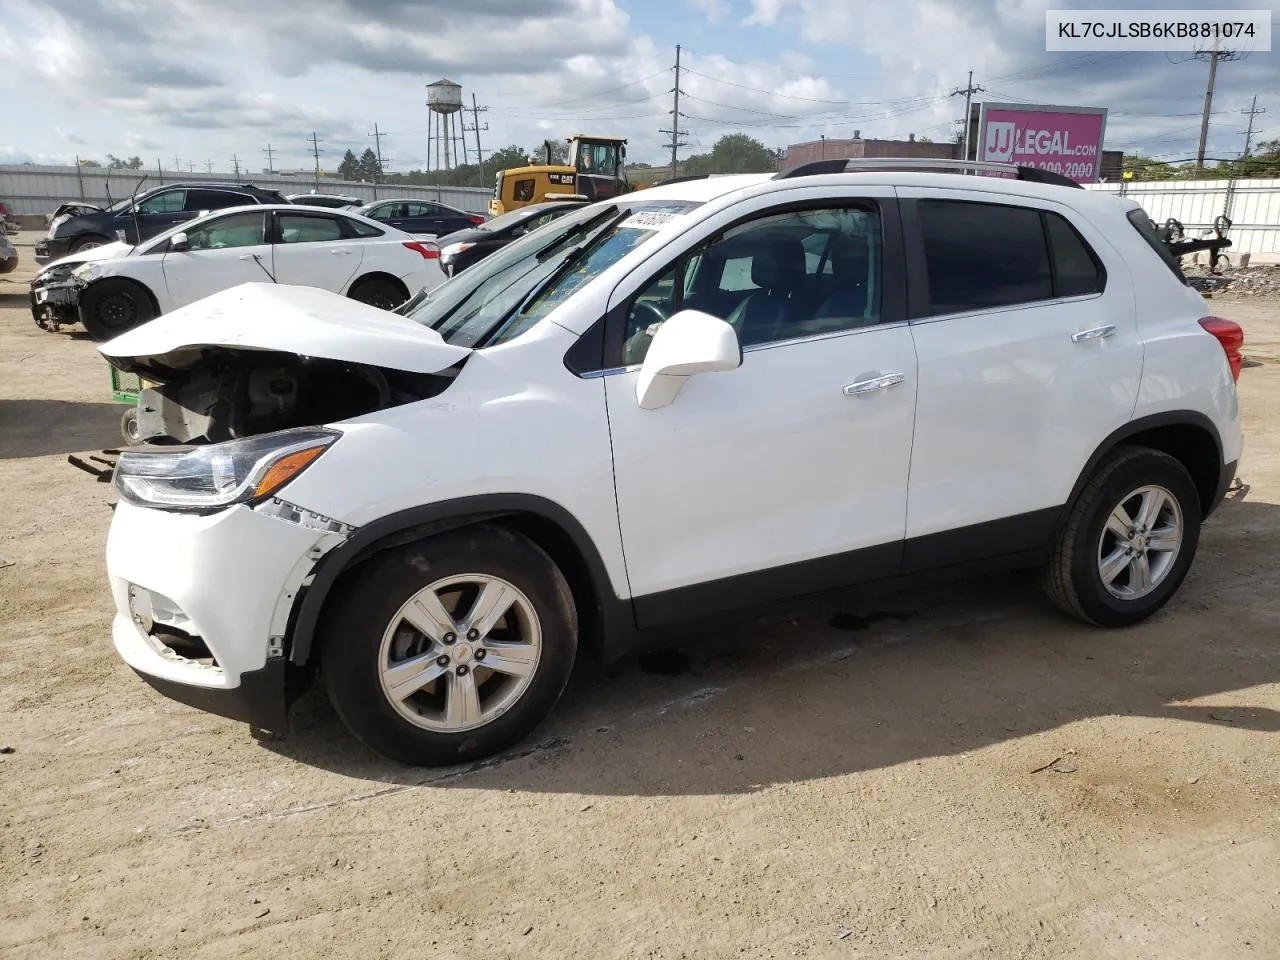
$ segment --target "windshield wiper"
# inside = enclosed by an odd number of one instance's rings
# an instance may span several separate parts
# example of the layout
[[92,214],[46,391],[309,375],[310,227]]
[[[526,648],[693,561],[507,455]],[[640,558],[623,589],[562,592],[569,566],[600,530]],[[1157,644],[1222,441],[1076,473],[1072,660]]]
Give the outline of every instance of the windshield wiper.
[[569,240],[594,227],[607,219],[610,225],[616,222],[619,214],[626,215],[630,212],[611,205],[595,216],[574,226],[539,250],[535,257],[538,262],[543,262],[551,256]]
[[599,227],[583,242],[567,251],[563,259],[542,282],[510,310],[506,312],[486,330],[476,342],[478,346],[485,344],[509,323],[512,317],[521,313],[579,262],[585,253],[593,248],[595,241],[631,214],[631,209],[611,207],[604,216],[594,217],[551,244],[536,256],[540,263],[552,256],[548,251],[559,247],[566,237],[579,234],[592,225]]

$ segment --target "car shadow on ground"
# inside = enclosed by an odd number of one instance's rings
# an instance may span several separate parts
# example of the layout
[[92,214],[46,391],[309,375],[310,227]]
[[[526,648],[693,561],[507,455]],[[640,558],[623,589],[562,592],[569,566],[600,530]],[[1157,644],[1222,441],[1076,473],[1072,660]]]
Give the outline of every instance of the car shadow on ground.
[[[1060,614],[1041,599],[1034,574],[996,576],[888,597],[873,606],[830,605],[823,613],[765,619],[743,628],[725,628],[676,654],[630,660],[609,669],[582,664],[552,716],[528,741],[490,760],[450,768],[416,769],[386,761],[355,741],[342,726],[321,692],[313,690],[294,708],[293,735],[263,745],[300,762],[385,785],[446,786],[600,795],[730,794],[967,752],[1099,716],[1165,718],[1253,731],[1280,732],[1280,711],[1243,705],[1239,691],[1280,680],[1280,655],[1275,640],[1280,611],[1280,506],[1236,501],[1226,503],[1206,527],[1193,574],[1168,608],[1141,626],[1117,632],[1086,627]],[[1259,554],[1247,579],[1222,555]],[[1221,694],[1236,706],[1188,703]]]
[[[127,405],[110,402],[79,402],[42,399],[0,399],[0,460],[5,460],[119,448],[122,443],[121,419]],[[108,379],[103,375],[105,393]]]

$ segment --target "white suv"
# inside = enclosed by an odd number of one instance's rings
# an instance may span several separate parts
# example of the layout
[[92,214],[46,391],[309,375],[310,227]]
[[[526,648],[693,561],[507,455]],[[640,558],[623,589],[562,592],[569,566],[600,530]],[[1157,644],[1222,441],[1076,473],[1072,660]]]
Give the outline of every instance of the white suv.
[[280,731],[299,684],[317,665],[335,707],[352,731],[387,757],[433,765],[482,757],[525,737],[551,710],[588,638],[610,659],[652,642],[671,624],[844,587],[883,587],[1000,568],[1044,566],[1049,595],[1067,611],[1098,626],[1132,625],[1156,612],[1179,587],[1195,554],[1201,523],[1226,493],[1242,449],[1236,390],[1242,333],[1234,323],[1211,317],[1132,201],[1034,180],[1035,172],[1002,167],[1003,178],[896,170],[860,171],[829,162],[785,173],[674,182],[587,207],[494,253],[397,317],[321,290],[250,284],[213,296],[118,337],[100,349],[116,366],[158,383],[140,398],[139,430],[153,442],[120,455],[108,556],[118,653],[157,689],[183,702]]

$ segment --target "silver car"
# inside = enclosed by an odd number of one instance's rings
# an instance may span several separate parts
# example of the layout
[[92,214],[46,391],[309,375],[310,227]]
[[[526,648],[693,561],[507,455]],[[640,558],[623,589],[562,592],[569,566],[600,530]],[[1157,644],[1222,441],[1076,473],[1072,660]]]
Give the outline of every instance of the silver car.
[[5,234],[3,230],[0,230],[0,274],[5,274],[14,271],[18,265],[19,258],[17,249]]

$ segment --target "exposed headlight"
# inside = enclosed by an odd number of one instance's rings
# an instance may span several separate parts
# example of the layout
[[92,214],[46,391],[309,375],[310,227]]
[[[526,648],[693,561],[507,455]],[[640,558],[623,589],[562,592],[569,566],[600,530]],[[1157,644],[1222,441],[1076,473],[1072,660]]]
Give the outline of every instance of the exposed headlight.
[[103,269],[96,263],[90,262],[79,265],[71,271],[72,276],[81,281],[86,282],[92,281],[101,275]]
[[474,242],[457,242],[444,246],[440,251],[441,257],[450,257],[464,252],[472,248],[476,245]]
[[60,226],[72,219],[72,215],[65,213],[53,219],[50,224],[48,236],[51,240],[54,237],[57,230]]
[[206,512],[234,504],[257,502],[273,494],[318,458],[340,435],[337,431],[320,428],[301,428],[216,444],[172,451],[130,450],[121,452],[114,471],[114,483],[122,498],[129,503],[179,511]]

